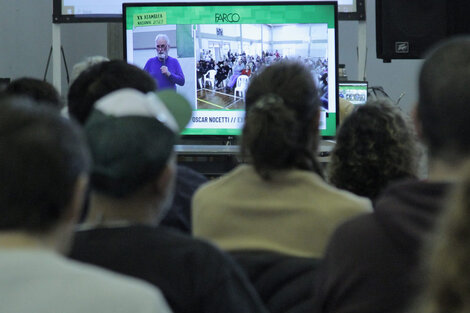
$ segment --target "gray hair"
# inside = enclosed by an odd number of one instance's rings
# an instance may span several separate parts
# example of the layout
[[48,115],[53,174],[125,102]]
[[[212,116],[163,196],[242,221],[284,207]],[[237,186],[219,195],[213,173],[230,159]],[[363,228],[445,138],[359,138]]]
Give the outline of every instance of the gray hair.
[[158,34],[155,38],[155,46],[157,42],[160,38],[163,38],[166,42],[168,46],[170,46],[170,42],[169,37],[165,34]]
[[110,60],[106,57],[97,55],[96,56],[92,56],[88,57],[83,61],[78,63],[73,66],[71,78],[71,83],[85,70],[94,65],[98,63],[109,61]]

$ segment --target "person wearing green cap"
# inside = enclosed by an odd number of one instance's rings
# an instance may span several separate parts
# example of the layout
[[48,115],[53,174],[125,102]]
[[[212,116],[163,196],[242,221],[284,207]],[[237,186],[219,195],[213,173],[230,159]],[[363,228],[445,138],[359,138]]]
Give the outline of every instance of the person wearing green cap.
[[88,221],[77,232],[70,256],[75,259],[107,268],[111,270],[143,279],[159,287],[175,313],[192,312],[218,313],[223,312],[263,313],[267,312],[255,291],[237,265],[224,253],[205,241],[188,236],[158,225],[168,209],[174,192],[175,162],[173,146],[179,134],[191,117],[191,107],[184,98],[171,90],[145,94],[133,89],[121,89],[110,93],[97,101],[85,125],[85,130],[93,160],[91,179],[92,191]]
[[[89,68],[82,70],[82,72],[74,81],[70,87],[68,95],[68,112],[70,116],[75,119],[81,124],[85,124],[96,101],[103,97],[111,92],[124,88],[131,88],[145,93],[157,91],[157,86],[155,80],[145,71],[122,60],[114,60],[110,61],[103,61],[97,64],[93,64]],[[191,215],[190,211],[191,203],[191,198],[196,189],[203,183],[207,181],[206,177],[186,166],[178,165],[177,167],[175,197],[171,208],[161,222],[162,225],[171,227],[188,234],[191,234]],[[172,105],[171,110],[180,110],[178,106]],[[87,209],[85,208],[82,220],[86,214]],[[181,114],[175,114],[176,117]]]

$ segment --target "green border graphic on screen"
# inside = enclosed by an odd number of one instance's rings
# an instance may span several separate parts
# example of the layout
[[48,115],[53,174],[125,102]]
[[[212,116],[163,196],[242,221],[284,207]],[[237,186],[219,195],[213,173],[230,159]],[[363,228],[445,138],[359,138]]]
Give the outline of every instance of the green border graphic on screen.
[[146,13],[134,14],[133,19],[133,24],[137,27],[150,26],[159,25],[163,25],[167,24],[166,12],[155,12],[153,13]]
[[[131,7],[127,8],[126,13],[127,17],[134,17],[127,19],[126,29],[130,30],[136,27],[143,26],[170,24],[258,24],[313,23],[323,23],[328,24],[328,28],[334,28],[334,8],[330,5],[321,6],[291,5],[251,5],[249,6],[187,6]],[[160,22],[157,24],[149,24],[139,25],[140,20],[136,17],[141,16],[149,15],[149,18],[144,20],[150,22]],[[165,18],[150,18],[153,14],[159,16],[161,13]],[[159,23],[165,20],[167,20],[163,23]]]
[[[227,135],[236,136],[241,134],[241,129],[214,129],[196,128],[191,129],[185,129],[180,135]],[[334,136],[336,131],[336,113],[329,113],[326,119],[326,129],[320,130],[320,136]]]
[[367,91],[367,87],[365,86],[339,86],[339,90],[362,90]]
[[[183,5],[165,6],[162,2],[162,6],[131,6],[126,8],[126,30],[133,30],[138,27],[142,27],[162,25],[177,25],[181,28],[183,25],[210,24],[326,24],[329,29],[335,29],[335,13],[334,6],[330,4],[320,5],[292,4],[286,5],[281,3],[277,4],[261,4],[219,5],[211,6],[187,3]],[[241,135],[241,129],[235,128],[187,128],[180,134],[185,135]],[[320,130],[321,136],[330,137],[336,135],[336,121],[337,113],[329,112],[325,120],[326,128]],[[183,33],[187,32],[190,37],[192,29],[177,29],[181,34],[177,37],[181,40],[187,40]],[[194,51],[188,54],[183,56],[194,56]]]

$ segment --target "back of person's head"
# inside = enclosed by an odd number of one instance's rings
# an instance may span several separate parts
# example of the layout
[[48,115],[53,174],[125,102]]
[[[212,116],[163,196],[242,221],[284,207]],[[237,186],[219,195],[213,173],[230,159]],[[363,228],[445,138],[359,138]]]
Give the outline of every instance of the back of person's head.
[[421,125],[422,136],[429,149],[431,158],[438,158],[449,163],[453,163],[466,157],[470,152],[470,110],[468,109],[470,101],[470,36],[450,39],[439,44],[428,56],[421,69],[419,81],[419,99],[417,111],[417,116]]
[[[191,116],[191,107],[185,99],[171,90],[162,91],[157,94],[153,93],[144,94],[132,89],[122,89],[111,93],[98,100],[85,126],[85,131],[93,158],[93,166],[91,178],[92,189],[97,193],[112,198],[128,198],[132,196],[161,175],[172,159],[173,153],[173,146],[180,131],[185,127]],[[178,111],[178,116],[172,112]]]
[[82,124],[86,122],[95,102],[99,99],[113,91],[124,88],[132,88],[145,93],[157,90],[156,82],[148,73],[141,69],[122,60],[113,60],[98,63],[83,71],[71,85],[68,94],[68,106],[69,114]]
[[84,60],[74,65],[72,69],[71,79],[71,83],[84,71],[90,67],[96,64],[103,62],[110,61],[109,59],[103,56],[102,56],[96,55],[98,56],[92,56],[88,57]]
[[59,112],[47,107],[41,107],[25,98],[12,98],[0,100],[0,231],[22,231],[36,233],[44,233],[53,229],[69,212],[75,194],[78,181],[88,173],[89,161],[89,154],[84,139],[78,125],[60,116]]
[[470,163],[466,160],[461,172],[461,181],[456,185],[451,193],[444,210],[438,222],[433,236],[429,238],[422,257],[423,261],[422,276],[425,280],[423,284],[424,288],[410,312],[443,313],[461,313],[470,311],[470,290],[467,285],[470,280],[470,272],[467,267],[470,262]]
[[269,179],[273,171],[288,169],[300,169],[316,171],[320,174],[320,169],[314,156],[318,143],[318,117],[320,105],[317,88],[309,71],[300,63],[283,61],[267,67],[251,80],[246,95],[246,115],[242,138],[242,153],[250,158],[258,174],[265,179]]
[[339,129],[336,139],[336,144],[332,152],[328,170],[330,182],[338,188],[345,189],[359,195],[373,199],[392,181],[415,176],[417,164],[417,148],[414,134],[411,127],[398,108],[388,101],[384,100],[369,101],[366,105],[359,107],[344,120]]
[[63,106],[60,96],[57,90],[49,83],[45,81],[34,78],[27,77],[23,77],[15,80],[9,83],[3,93],[8,96],[23,96],[28,97],[34,99],[36,104],[47,105],[59,109]]

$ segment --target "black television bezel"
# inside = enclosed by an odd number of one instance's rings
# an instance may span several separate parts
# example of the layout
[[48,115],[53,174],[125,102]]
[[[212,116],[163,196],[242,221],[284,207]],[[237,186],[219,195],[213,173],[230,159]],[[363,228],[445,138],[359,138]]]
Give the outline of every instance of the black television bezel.
[[99,23],[118,22],[122,22],[122,14],[88,14],[90,15],[85,14],[75,15],[76,14],[68,15],[62,14],[62,0],[53,0],[53,7],[52,22],[56,24],[69,23]]
[[[336,9],[335,12],[335,56],[336,71],[335,76],[336,77],[335,84],[335,103],[336,121],[335,136],[324,136],[320,134],[321,140],[331,140],[335,138],[338,130],[339,122],[339,92],[338,88],[339,78],[338,63],[339,59],[338,42],[338,13],[337,9],[338,5],[336,1],[317,1],[313,2],[301,1],[268,1],[264,2],[250,1],[243,2],[237,1],[232,1],[228,2],[211,2],[215,5],[222,6],[228,6],[236,4],[251,5],[261,5],[266,4],[287,5],[313,3],[320,5],[334,5]],[[236,145],[241,135],[213,135],[208,134],[204,135],[182,135],[179,144],[190,144],[203,142],[205,144],[231,144]],[[158,5],[173,6],[182,6],[190,4],[188,3],[164,2],[166,3],[123,3],[123,13],[127,7],[144,6],[154,6]],[[126,34],[125,19],[123,14],[121,20],[123,24],[122,30],[123,32],[123,52],[124,60],[127,61]],[[190,5],[197,5],[206,6],[209,2],[191,2]]]
[[365,0],[356,0],[356,11],[352,12],[338,12],[338,20],[347,20],[352,21],[350,20],[365,21],[366,19],[366,10],[365,6],[366,6]]

